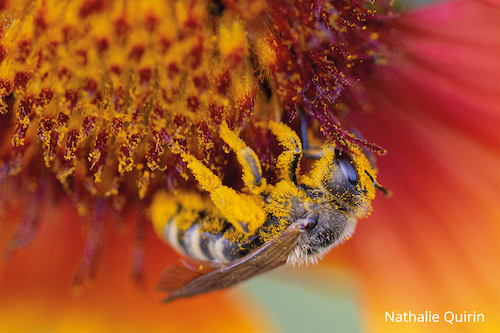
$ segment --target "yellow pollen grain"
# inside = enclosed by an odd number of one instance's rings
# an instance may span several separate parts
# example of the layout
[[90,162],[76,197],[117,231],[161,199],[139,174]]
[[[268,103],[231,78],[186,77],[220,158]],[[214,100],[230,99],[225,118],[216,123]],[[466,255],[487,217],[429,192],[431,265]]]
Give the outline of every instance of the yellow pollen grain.
[[218,218],[219,217],[211,217],[213,218],[205,219],[203,222],[200,230],[204,231],[209,233],[216,234],[220,233],[223,229],[223,221]]
[[228,229],[224,234],[224,237],[230,241],[230,242],[237,243],[241,243],[247,241],[251,235],[252,234],[247,234],[237,231],[239,230],[234,229],[230,228],[232,229]]

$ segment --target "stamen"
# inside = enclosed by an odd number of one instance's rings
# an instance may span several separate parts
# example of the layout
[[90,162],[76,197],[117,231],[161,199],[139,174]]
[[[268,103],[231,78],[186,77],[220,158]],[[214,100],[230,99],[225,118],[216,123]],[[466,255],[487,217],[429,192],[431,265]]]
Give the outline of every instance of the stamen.
[[100,256],[102,245],[101,239],[106,209],[106,198],[99,197],[94,200],[94,213],[91,228],[86,243],[81,263],[73,281],[73,286],[76,287],[82,286],[85,276],[88,274],[90,280],[94,280],[97,272],[99,258]]
[[34,192],[30,192],[25,200],[26,206],[24,212],[25,213],[20,225],[10,240],[5,249],[3,254],[4,260],[10,260],[16,251],[30,245],[33,241],[40,225],[41,207],[46,189],[45,184],[38,184],[40,185],[33,184],[37,187]]

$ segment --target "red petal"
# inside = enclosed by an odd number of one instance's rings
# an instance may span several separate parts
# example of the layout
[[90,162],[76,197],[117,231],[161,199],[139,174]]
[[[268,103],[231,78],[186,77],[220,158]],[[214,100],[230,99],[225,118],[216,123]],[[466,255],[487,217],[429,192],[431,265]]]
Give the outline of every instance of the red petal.
[[[144,236],[144,286],[133,284],[132,257],[135,235],[132,227],[139,214],[132,212],[126,221],[104,220],[103,248],[95,281],[79,293],[72,289],[73,278],[79,267],[85,246],[86,235],[82,232],[81,223],[71,203],[67,200],[59,206],[47,208],[51,214],[45,214],[36,237],[29,247],[18,250],[11,261],[3,262],[0,266],[0,332],[72,332],[76,331],[105,332],[193,332],[201,330],[209,332],[230,331],[256,331],[271,324],[264,319],[268,316],[249,302],[237,299],[237,293],[220,292],[185,300],[178,300],[174,306],[166,305],[160,301],[165,295],[155,290],[163,268],[173,263],[178,263],[178,256],[158,239],[149,224]],[[0,234],[0,252],[4,247],[8,237],[10,224],[17,219],[16,215],[10,215],[7,223]]]
[[[418,324],[413,329],[427,331],[440,331],[454,329],[485,331],[500,330],[500,151],[500,6],[491,2],[462,1],[443,3],[403,16],[392,23],[407,52],[390,59],[381,77],[367,88],[373,111],[356,120],[364,136],[388,149],[388,155],[379,159],[379,181],[394,192],[392,199],[376,198],[372,217],[360,223],[355,236],[341,251],[354,252],[353,259],[362,279],[364,300],[368,303],[370,331],[389,331],[412,330],[411,326],[401,326],[385,322],[385,311],[423,313],[428,310],[440,315],[440,323]],[[484,314],[486,323],[455,324],[454,328],[443,319],[446,311]]]

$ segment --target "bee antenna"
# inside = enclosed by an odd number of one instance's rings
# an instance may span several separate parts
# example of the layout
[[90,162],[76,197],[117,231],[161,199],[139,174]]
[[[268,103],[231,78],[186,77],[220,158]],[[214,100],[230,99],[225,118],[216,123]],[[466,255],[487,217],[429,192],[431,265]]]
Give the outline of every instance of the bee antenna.
[[376,182],[374,182],[374,187],[383,193],[386,198],[387,196],[387,198],[392,196],[392,191],[384,187]]
[[372,180],[374,187],[384,194],[385,198],[386,196],[387,198],[392,196],[392,192],[388,189],[381,185],[376,181],[374,179],[370,173],[367,173],[369,172],[365,170],[365,172],[369,177]]

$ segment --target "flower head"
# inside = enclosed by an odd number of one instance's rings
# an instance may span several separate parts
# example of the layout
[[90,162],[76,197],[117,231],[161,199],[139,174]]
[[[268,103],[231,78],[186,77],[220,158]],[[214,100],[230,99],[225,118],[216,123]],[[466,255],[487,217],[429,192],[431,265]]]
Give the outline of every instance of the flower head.
[[[361,2],[316,3],[279,1],[237,2],[189,1],[154,2],[80,1],[42,1],[35,3],[7,3],[3,9],[0,74],[1,99],[0,106],[6,124],[2,152],[2,171],[8,182],[18,182],[18,195],[35,192],[30,201],[46,197],[47,185],[38,184],[40,179],[59,180],[54,191],[63,191],[72,198],[80,215],[90,215],[93,209],[97,221],[109,205],[120,212],[129,204],[139,202],[146,208],[158,189],[166,188],[171,191],[197,186],[194,179],[189,177],[186,158],[176,153],[183,150],[198,157],[227,185],[237,190],[242,187],[241,180],[232,171],[237,161],[227,159],[228,153],[220,128],[223,123],[250,142],[264,168],[263,173],[273,183],[279,176],[275,160],[280,151],[277,139],[258,122],[289,121],[296,130],[311,123],[310,133],[303,133],[303,140],[326,137],[340,147],[350,150],[350,142],[381,152],[380,148],[348,133],[339,122],[358,99],[354,89],[348,89],[362,72],[371,72],[373,67],[383,62],[382,45],[375,30],[384,18]],[[89,235],[89,250],[94,257],[101,228],[98,222]],[[26,230],[36,228],[36,222],[27,222]],[[247,201],[244,206],[256,214]],[[33,205],[34,216],[40,205]]]
[[[445,24],[467,10],[453,4],[397,20],[388,4],[372,4],[360,1],[110,1],[98,0],[52,1],[0,1],[0,217],[0,245],[14,261],[2,269],[1,289],[8,299],[31,294],[51,309],[60,309],[54,320],[33,311],[30,318],[51,329],[80,326],[85,310],[98,304],[97,325],[87,329],[160,330],[167,325],[178,325],[174,329],[195,329],[189,321],[180,323],[174,319],[189,310],[182,305],[165,317],[158,298],[138,296],[127,276],[130,265],[136,281],[156,280],[162,268],[178,258],[156,238],[148,219],[152,198],[163,189],[173,192],[184,189],[199,192],[185,156],[194,156],[226,185],[238,191],[244,187],[237,161],[220,135],[224,123],[253,148],[262,166],[263,178],[275,185],[280,176],[277,158],[282,149],[275,135],[258,124],[274,121],[286,123],[313,146],[326,141],[344,149],[363,149],[382,154],[383,149],[350,133],[352,125],[389,150],[389,159],[379,161],[383,178],[399,199],[376,201],[374,221],[339,252],[368,278],[363,281],[364,301],[376,308],[375,317],[391,306],[398,307],[412,295],[411,280],[438,310],[450,305],[450,291],[441,293],[427,282],[447,268],[464,278],[459,288],[473,285],[458,268],[462,260],[441,267],[436,244],[443,253],[459,247],[483,286],[476,290],[493,294],[493,302],[485,302],[471,292],[458,294],[450,306],[460,306],[468,294],[480,311],[489,312],[495,326],[493,310],[498,303],[498,289],[474,258],[486,252],[479,249],[471,255],[456,231],[478,217],[458,204],[464,200],[480,205],[481,219],[467,233],[475,245],[483,241],[495,252],[482,263],[489,268],[498,254],[498,244],[484,235],[494,227],[489,222],[499,215],[494,202],[498,183],[491,171],[498,162],[494,106],[495,80],[486,91],[478,88],[474,57],[458,56],[470,48],[453,53],[462,64],[460,73],[450,63],[439,63],[437,59],[449,59],[450,49],[440,46],[459,35],[475,47],[492,38],[487,33],[482,41],[469,30]],[[251,315],[259,312],[251,305],[229,304],[218,294],[190,302],[209,330],[232,328],[255,330],[257,325],[238,313],[238,305]],[[467,184],[439,183],[430,175],[468,179],[474,169],[481,175],[474,184],[491,183],[471,191]],[[435,275],[421,273],[416,248],[431,255]],[[6,325],[18,321],[28,303],[22,296],[7,315]],[[69,285],[81,286],[88,276],[95,283],[76,300],[67,295]],[[144,311],[133,326],[112,323],[111,318],[134,316],[129,304]],[[484,162],[465,169],[466,160],[454,154],[453,142],[460,142],[460,150]],[[213,303],[224,306],[234,323],[208,311]],[[464,85],[480,97],[471,104],[458,93]],[[424,29],[428,22],[442,22],[443,35]],[[472,21],[487,32],[495,31],[490,15],[481,24]],[[38,281],[25,290],[25,285],[8,276]],[[377,318],[370,318],[371,327],[388,330]],[[462,3],[483,15],[484,5]],[[405,276],[405,281],[391,284],[390,274]],[[424,156],[434,162],[424,169],[418,161]],[[474,110],[479,116],[471,118],[465,110]],[[451,244],[439,242],[437,238],[450,239]],[[395,249],[408,256],[390,254]],[[388,294],[391,285],[399,289]],[[56,281],[52,272],[61,272]],[[463,136],[464,131],[476,137]]]

